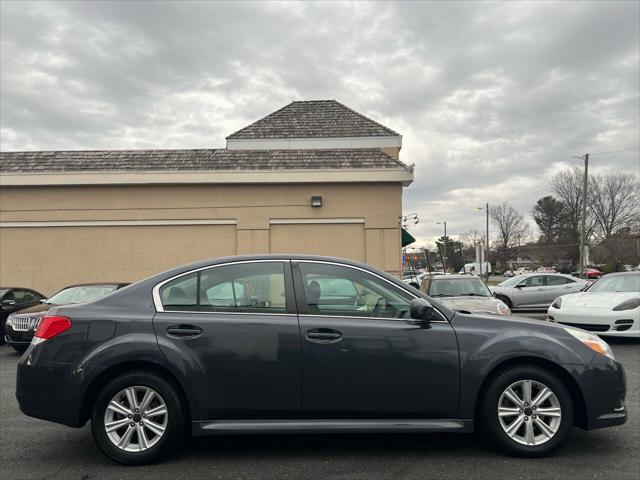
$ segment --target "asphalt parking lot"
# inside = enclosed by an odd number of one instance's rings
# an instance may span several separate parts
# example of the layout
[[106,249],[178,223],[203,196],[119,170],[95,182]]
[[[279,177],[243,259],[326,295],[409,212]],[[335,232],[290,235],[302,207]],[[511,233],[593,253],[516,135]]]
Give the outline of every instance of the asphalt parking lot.
[[126,467],[115,464],[102,455],[94,445],[89,428],[74,429],[26,417],[19,412],[15,396],[15,366],[20,356],[7,347],[0,347],[0,479],[53,479],[76,480],[103,479],[131,479],[292,478],[354,479],[389,478],[397,479],[448,478],[458,479],[475,478],[543,479],[547,478],[582,479],[640,479],[640,342],[619,340],[611,342],[616,357],[624,364],[627,373],[629,421],[622,427],[589,432],[574,429],[564,447],[551,456],[543,459],[515,459],[494,452],[479,435],[417,435],[317,435],[208,437],[188,440],[176,455],[160,464],[141,467]]

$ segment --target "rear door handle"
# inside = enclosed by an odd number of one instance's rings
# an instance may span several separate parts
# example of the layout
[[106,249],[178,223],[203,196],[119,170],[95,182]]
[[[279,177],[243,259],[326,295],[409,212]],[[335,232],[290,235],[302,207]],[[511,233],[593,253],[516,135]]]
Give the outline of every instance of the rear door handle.
[[306,332],[306,338],[311,341],[319,343],[326,343],[338,341],[342,337],[342,333],[338,331],[330,329],[322,328],[317,329],[313,329]]
[[169,336],[177,337],[181,338],[198,336],[203,332],[202,328],[192,325],[174,325],[167,327],[166,331]]

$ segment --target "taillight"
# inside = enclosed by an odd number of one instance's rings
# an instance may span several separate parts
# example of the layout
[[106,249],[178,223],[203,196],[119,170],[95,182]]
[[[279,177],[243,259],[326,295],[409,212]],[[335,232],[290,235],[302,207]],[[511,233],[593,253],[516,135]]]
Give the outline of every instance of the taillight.
[[44,316],[40,322],[34,336],[35,344],[50,339],[64,331],[69,329],[72,325],[71,321],[68,317],[60,316]]

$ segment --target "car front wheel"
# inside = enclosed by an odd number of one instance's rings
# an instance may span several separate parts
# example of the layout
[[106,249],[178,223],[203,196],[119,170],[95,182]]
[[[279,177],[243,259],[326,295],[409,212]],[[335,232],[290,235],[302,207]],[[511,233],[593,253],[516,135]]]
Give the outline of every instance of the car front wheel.
[[176,448],[183,434],[185,418],[180,398],[172,384],[154,372],[139,371],[126,374],[111,381],[102,390],[97,397],[92,415],[92,431],[94,439],[101,450],[110,458],[120,463],[135,465],[153,462]]
[[513,305],[510,299],[507,297],[503,295],[496,295],[496,298],[500,300],[504,303],[511,309],[513,308]]
[[484,434],[501,449],[513,455],[531,457],[542,456],[550,452],[563,442],[574,423],[574,411],[572,399],[566,387],[556,376],[544,369],[533,365],[523,365],[510,368],[493,377],[486,390],[479,412]]

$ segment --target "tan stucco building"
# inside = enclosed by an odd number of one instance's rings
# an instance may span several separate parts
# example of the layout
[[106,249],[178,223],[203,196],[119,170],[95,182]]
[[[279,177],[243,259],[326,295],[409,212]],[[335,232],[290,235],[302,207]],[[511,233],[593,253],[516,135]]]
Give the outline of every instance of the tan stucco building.
[[334,101],[294,102],[228,137],[226,149],[39,152],[2,152],[0,156],[0,285],[31,287],[47,295],[68,284],[101,281],[133,281],[174,266],[203,258],[250,253],[309,253],[358,259],[398,275],[401,267],[401,242],[402,188],[413,181],[413,170],[398,160],[402,139],[398,134]]

